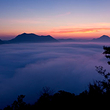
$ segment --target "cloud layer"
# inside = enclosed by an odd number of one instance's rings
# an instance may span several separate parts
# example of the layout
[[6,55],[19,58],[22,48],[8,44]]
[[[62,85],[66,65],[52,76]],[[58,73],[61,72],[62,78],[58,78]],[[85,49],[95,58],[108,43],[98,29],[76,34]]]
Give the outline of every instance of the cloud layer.
[[61,29],[54,31],[54,30],[50,32],[53,33],[91,33],[103,31],[107,30],[105,31],[110,30],[110,28],[67,28],[65,29]]
[[35,102],[38,97],[40,92],[42,88],[46,86],[51,88],[55,91],[62,90],[60,89],[78,94],[80,93],[84,90],[88,88],[88,84],[94,80],[102,78],[101,77],[95,70],[95,66],[97,66],[101,65],[108,70],[109,70],[109,68],[107,64],[107,59],[102,54],[103,50],[102,46],[106,44],[96,43],[81,43],[75,42],[73,43],[53,43],[23,44],[12,44],[0,45],[0,52],[1,50],[0,59],[0,89],[1,87],[0,94],[0,106],[6,106],[7,104],[11,104],[16,98],[18,95],[22,94],[26,95],[26,98],[25,98],[27,102]]

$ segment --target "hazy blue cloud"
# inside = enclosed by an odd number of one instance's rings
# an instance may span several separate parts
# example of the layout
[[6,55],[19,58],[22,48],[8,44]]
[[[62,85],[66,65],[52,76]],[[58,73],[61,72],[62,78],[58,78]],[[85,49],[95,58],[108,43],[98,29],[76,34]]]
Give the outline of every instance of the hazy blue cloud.
[[109,70],[109,68],[107,64],[107,60],[102,53],[103,51],[103,45],[105,45],[106,44],[96,43],[48,43],[40,43],[36,44],[11,44],[1,45],[0,48],[1,53],[0,54],[0,102],[1,106],[12,103],[16,98],[17,96],[21,94],[25,94],[26,98],[25,99],[29,102],[35,102],[39,95],[39,93],[43,87],[47,86],[57,91],[61,89],[64,90],[77,94],[88,88],[88,84],[94,80],[102,78],[101,77],[95,70],[95,66],[97,66],[101,65],[108,70]]

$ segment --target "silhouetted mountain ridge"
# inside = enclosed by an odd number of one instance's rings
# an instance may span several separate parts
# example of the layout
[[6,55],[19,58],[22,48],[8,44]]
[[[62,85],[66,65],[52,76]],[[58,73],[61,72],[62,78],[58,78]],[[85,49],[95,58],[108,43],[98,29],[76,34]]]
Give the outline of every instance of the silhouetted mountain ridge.
[[57,40],[51,36],[50,35],[44,36],[40,36],[32,33],[28,34],[26,33],[22,33],[24,34],[21,34],[14,38],[8,41],[10,43],[30,43],[43,42],[57,42]]
[[75,39],[71,38],[67,39],[58,39],[58,41],[63,42],[110,42],[110,37],[106,35],[102,35],[101,37],[92,39],[93,40],[85,39]]
[[4,40],[3,42],[0,38],[0,44],[3,44],[4,42]]
[[91,39],[93,40],[81,39],[71,39],[73,38],[65,39],[56,39],[49,35],[45,36],[42,35],[42,36],[37,35],[33,33],[27,34],[28,33],[24,33],[20,34],[14,38],[10,40],[4,41],[0,39],[0,44],[4,44],[17,43],[38,43],[42,42],[40,43],[49,42],[59,42],[57,41],[64,42],[110,42],[110,37],[106,35],[100,36],[102,37]]
[[92,41],[99,42],[109,42],[110,41],[110,37],[106,35],[104,35],[98,38],[93,39]]

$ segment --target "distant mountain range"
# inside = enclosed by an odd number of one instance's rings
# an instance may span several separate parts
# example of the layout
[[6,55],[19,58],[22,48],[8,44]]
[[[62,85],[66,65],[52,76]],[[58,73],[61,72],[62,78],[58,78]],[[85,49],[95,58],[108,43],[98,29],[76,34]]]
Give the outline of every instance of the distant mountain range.
[[7,44],[8,42],[8,44],[11,43],[34,43],[47,42],[58,42],[58,40],[57,40],[51,36],[50,35],[44,36],[40,36],[32,33],[30,34],[25,33],[21,34],[10,40],[6,41],[4,41],[0,40],[0,44],[4,44],[3,43]]
[[83,39],[70,39],[72,38],[66,39],[57,39],[61,42],[110,42],[110,37],[106,35],[104,35],[98,38],[95,38],[91,40]]
[[21,34],[10,40],[6,41],[4,41],[0,40],[0,44],[4,44],[17,43],[39,43],[43,42],[41,43],[46,42],[59,42],[57,41],[64,42],[76,42],[80,41],[78,42],[83,41],[81,42],[86,41],[87,43],[87,41],[91,42],[89,41],[94,42],[110,42],[110,37],[106,35],[101,36],[101,37],[90,40],[86,40],[76,39],[60,39],[56,40],[56,39],[49,35],[45,36],[40,36],[32,33],[30,34],[24,33],[22,34]]
[[106,35],[104,35],[98,38],[92,39],[93,42],[110,42],[110,37]]
[[65,39],[57,39],[58,41],[63,42],[85,42],[89,40],[85,39],[78,39],[69,38]]
[[77,40],[75,39],[69,38],[67,39],[58,39],[58,41],[63,42],[75,42]]
[[4,43],[0,38],[0,44],[3,44]]

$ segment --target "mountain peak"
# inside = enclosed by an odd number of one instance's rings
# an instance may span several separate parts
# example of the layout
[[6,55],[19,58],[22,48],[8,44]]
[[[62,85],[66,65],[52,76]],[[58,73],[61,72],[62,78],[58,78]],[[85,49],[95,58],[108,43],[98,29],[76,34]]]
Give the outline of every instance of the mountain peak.
[[4,43],[0,38],[0,44],[3,44]]
[[20,36],[25,36],[29,35],[27,36],[32,35],[37,35],[33,33],[28,33],[30,34],[26,33],[22,33],[22,34],[17,35]]
[[30,34],[24,33],[23,33],[19,35],[13,39],[8,42],[13,43],[30,43],[34,42],[32,43],[41,42],[57,42],[57,40],[53,38],[53,37],[49,35],[45,36],[40,36],[33,33],[28,33]]
[[105,42],[106,42],[110,41],[110,37],[106,35],[102,35],[101,37],[93,39],[92,41]]
[[22,35],[26,35],[28,33],[22,33]]
[[109,36],[105,35],[104,35],[99,38],[106,39],[110,38]]

